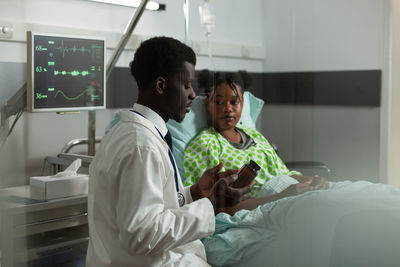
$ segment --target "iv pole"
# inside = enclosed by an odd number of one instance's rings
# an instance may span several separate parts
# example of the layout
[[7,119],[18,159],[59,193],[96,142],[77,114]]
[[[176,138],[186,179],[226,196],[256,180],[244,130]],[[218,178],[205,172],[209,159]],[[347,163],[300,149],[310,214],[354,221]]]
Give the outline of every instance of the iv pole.
[[[124,49],[132,33],[145,9],[148,0],[142,0],[139,6],[136,8],[136,12],[134,13],[127,26],[107,65],[106,70],[106,81],[107,81],[116,63]],[[88,155],[93,156],[95,155],[95,129],[96,115],[96,111],[89,111],[88,114]]]

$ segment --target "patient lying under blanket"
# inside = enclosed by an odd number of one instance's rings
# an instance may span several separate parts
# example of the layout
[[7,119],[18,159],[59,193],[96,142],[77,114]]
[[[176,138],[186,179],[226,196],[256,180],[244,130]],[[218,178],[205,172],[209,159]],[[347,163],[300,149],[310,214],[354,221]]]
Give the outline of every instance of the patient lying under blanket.
[[[288,170],[265,138],[251,125],[242,124],[244,105],[246,101],[242,88],[247,88],[242,74],[226,73],[217,73],[210,75],[207,71],[199,73],[199,85],[209,89],[203,103],[204,109],[210,118],[210,122],[203,129],[185,148],[184,159],[182,163],[184,182],[187,186],[196,182],[205,170],[223,162],[226,169],[237,169],[250,160],[256,161],[261,168],[252,191],[252,199],[216,215],[216,230],[214,234],[202,240],[206,248],[208,262],[215,266],[302,266],[306,267],[387,266],[400,266],[400,189],[388,185],[365,182],[349,182],[331,183],[320,177],[306,177],[294,171]],[[170,123],[169,128],[175,139],[174,132],[174,125]],[[179,167],[179,156],[174,152]],[[189,112],[187,119],[191,119]]]
[[[350,182],[328,183],[329,188],[325,190],[310,191],[300,195],[285,198],[262,205],[253,210],[242,210],[231,216],[225,213],[221,213],[216,216],[216,231],[213,235],[202,240],[206,248],[208,262],[214,266],[224,266],[228,265],[243,266],[307,266],[311,267],[336,266],[400,266],[400,189],[387,185],[360,181],[354,183]],[[277,185],[266,182],[259,195],[272,194],[276,185],[278,191],[285,187],[281,184]],[[284,177],[289,186],[291,177]]]

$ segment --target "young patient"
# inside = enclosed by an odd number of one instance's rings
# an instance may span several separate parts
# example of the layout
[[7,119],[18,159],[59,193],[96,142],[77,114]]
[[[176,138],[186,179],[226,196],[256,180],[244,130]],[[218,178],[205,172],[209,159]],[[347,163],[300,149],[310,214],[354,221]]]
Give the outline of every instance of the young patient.
[[184,158],[184,169],[186,177],[185,184],[190,185],[196,183],[200,178],[204,171],[220,164],[229,169],[238,169],[251,160],[255,161],[261,168],[258,173],[251,194],[254,198],[262,187],[263,183],[279,175],[286,175],[295,178],[300,183],[291,185],[283,191],[277,194],[269,196],[249,199],[240,203],[232,208],[221,210],[232,215],[237,211],[243,209],[253,209],[260,205],[285,197],[302,193],[311,190],[326,188],[325,179],[318,176],[304,177],[298,172],[289,170],[278,156],[267,140],[254,128],[241,127],[237,124],[241,116],[243,105],[243,88],[247,88],[243,80],[248,84],[249,78],[246,72],[236,73],[226,73],[218,72],[213,75],[206,70],[199,74],[198,82],[200,88],[206,88],[208,94],[204,101],[210,117],[211,127],[202,131],[187,147]]

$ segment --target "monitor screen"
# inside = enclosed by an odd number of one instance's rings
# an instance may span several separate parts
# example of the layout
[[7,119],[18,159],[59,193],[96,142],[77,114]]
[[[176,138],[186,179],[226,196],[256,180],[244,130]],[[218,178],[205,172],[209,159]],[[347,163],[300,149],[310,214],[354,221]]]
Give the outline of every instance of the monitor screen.
[[106,107],[105,99],[106,93],[105,64],[105,39],[96,37],[73,36],[50,34],[35,33],[29,31],[27,34],[27,60],[28,72],[27,87],[27,108],[28,112],[72,111],[102,109]]

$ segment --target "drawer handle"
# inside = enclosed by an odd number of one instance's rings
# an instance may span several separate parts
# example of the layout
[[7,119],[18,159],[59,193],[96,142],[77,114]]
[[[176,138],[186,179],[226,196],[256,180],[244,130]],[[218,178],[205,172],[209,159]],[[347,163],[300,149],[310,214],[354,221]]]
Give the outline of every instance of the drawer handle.
[[87,217],[87,212],[76,215],[68,216],[53,219],[45,220],[37,222],[35,222],[27,224],[19,225],[14,228],[22,228],[26,227],[35,226],[43,224],[50,223],[67,220],[75,219],[81,217]]

